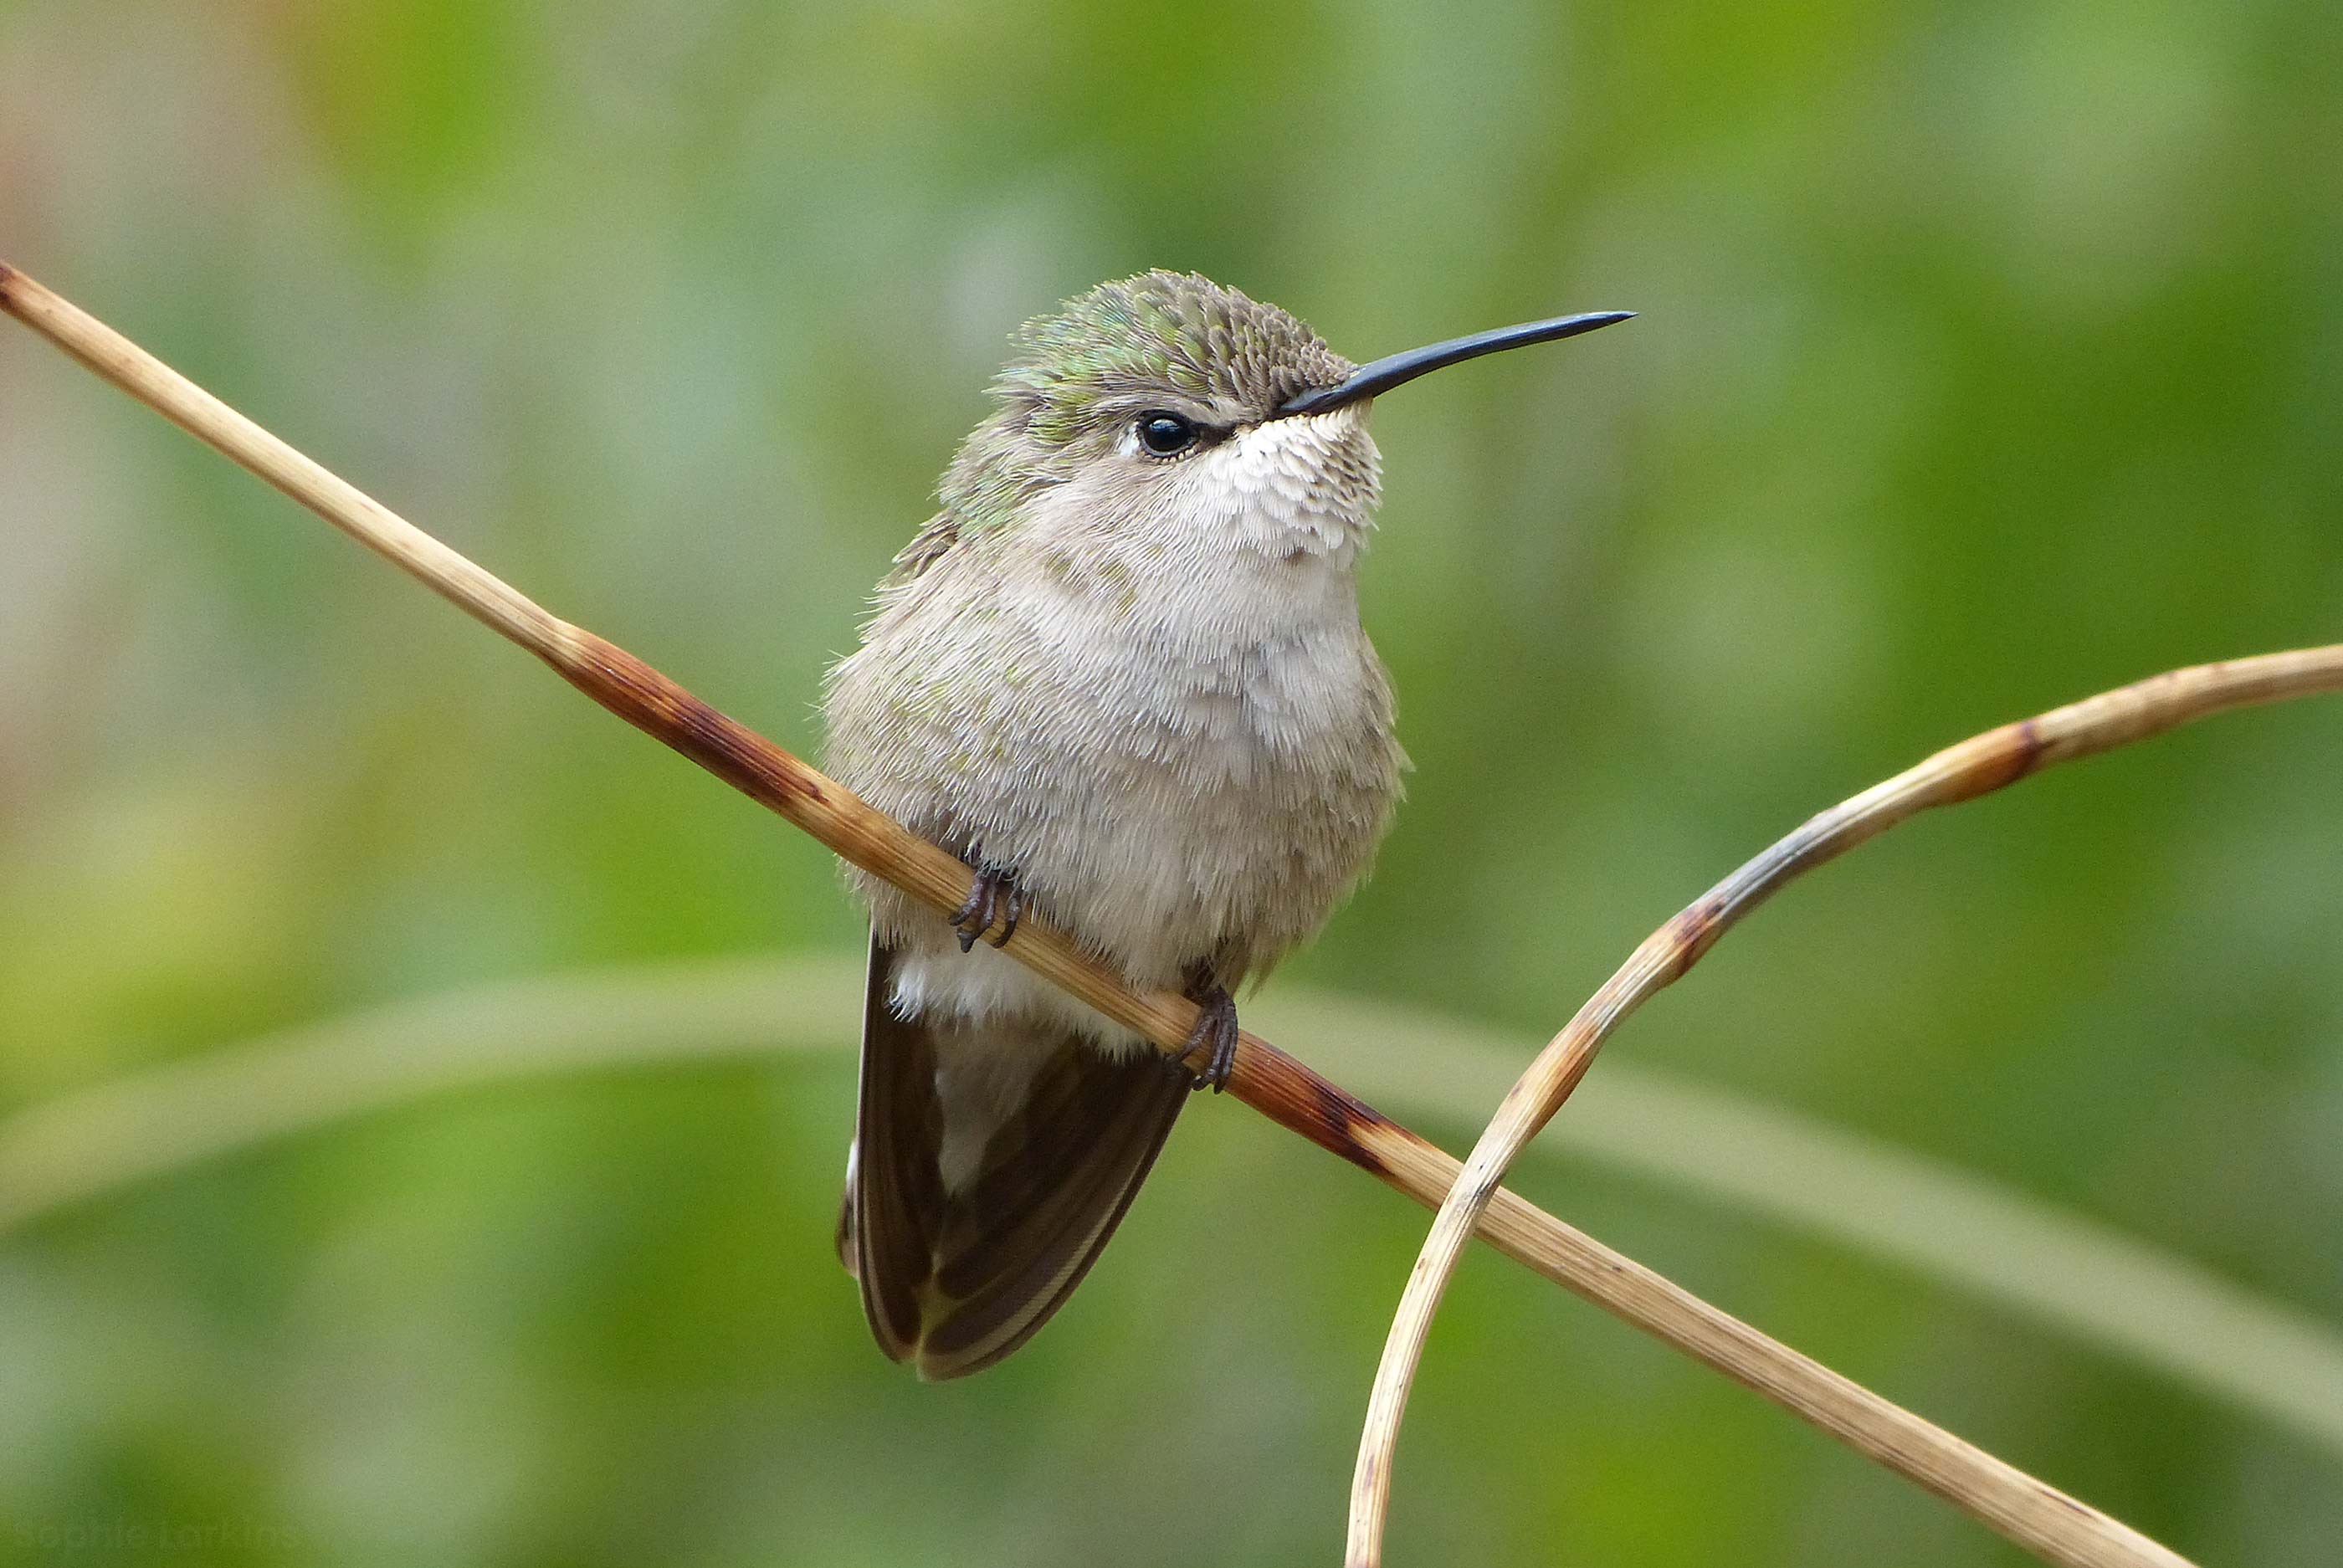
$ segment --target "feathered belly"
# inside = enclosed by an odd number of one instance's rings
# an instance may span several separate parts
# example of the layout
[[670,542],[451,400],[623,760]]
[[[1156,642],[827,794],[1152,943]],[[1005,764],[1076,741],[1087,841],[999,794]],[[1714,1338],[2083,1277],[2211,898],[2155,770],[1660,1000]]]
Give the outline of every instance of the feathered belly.
[[[1175,987],[1200,962],[1231,988],[1309,936],[1363,872],[1396,799],[1403,758],[1391,732],[1389,683],[1357,629],[1275,638],[1207,659],[1153,662],[1095,656],[1057,671],[1033,661],[1003,672],[982,700],[933,700],[880,745],[846,749],[837,759],[858,792],[955,850],[1014,871],[1035,906],[1144,987]],[[868,879],[859,879],[884,933],[898,950],[897,1005],[982,1018],[1013,1015],[1062,1020],[1112,1045],[1131,1038],[983,944],[964,955],[941,919]]]

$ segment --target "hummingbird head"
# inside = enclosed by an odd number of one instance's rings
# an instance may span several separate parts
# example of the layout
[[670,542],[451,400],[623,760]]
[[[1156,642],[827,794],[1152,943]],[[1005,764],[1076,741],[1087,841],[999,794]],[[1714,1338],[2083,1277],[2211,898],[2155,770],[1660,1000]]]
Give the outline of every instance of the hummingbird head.
[[1046,513],[1087,530],[1148,533],[1181,548],[1243,541],[1284,553],[1349,547],[1369,525],[1379,493],[1379,456],[1365,426],[1375,396],[1438,367],[1510,347],[1572,335],[1626,318],[1627,312],[1568,317],[1455,339],[1359,367],[1340,356],[1292,315],[1196,275],[1158,270],[1097,286],[1021,330],[1021,355],[993,383],[998,407],[965,441],[940,487],[945,508],[973,530]]

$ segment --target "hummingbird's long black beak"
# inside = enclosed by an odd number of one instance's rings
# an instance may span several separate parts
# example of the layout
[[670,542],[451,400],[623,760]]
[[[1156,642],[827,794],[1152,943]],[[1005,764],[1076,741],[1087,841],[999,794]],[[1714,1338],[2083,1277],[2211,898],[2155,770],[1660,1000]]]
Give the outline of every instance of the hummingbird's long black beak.
[[1278,406],[1277,417],[1321,413],[1375,396],[1435,369],[1502,350],[1576,336],[1632,318],[1635,312],[1609,311],[1581,314],[1489,330],[1390,356],[1360,367],[1340,385],[1304,392]]

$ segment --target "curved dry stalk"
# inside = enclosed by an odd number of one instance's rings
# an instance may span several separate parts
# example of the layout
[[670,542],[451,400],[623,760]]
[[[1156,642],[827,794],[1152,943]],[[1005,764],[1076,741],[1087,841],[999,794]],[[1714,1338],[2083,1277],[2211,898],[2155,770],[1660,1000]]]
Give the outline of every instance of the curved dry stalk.
[[[587,696],[782,816],[841,856],[949,915],[972,889],[972,871],[770,741],[717,711],[631,654],[558,618],[242,416],[50,290],[0,261],[0,307],[89,368],[291,497],[548,664]],[[2180,1564],[2185,1561],[2114,1521],[1773,1340],[1507,1191],[1497,1191],[1480,1219],[1480,1232],[1502,1251],[1626,1321],[1735,1378],[2052,1562],[2066,1564]],[[1462,1169],[1454,1160],[1254,1035],[1242,1035],[1230,1091],[1247,1105],[1431,1208],[1451,1191]],[[1061,932],[1029,919],[1004,950],[1107,1017],[1173,1053],[1182,1049],[1197,1016],[1196,1005],[1171,992],[1133,993],[1109,967]]]
[[2196,666],[2163,673],[1964,740],[1815,817],[1731,874],[1644,940],[1545,1048],[1506,1094],[1439,1211],[1409,1278],[1378,1370],[1354,1472],[1348,1557],[1353,1568],[1379,1565],[1398,1430],[1433,1316],[1468,1238],[1493,1201],[1504,1200],[1498,1184],[1523,1147],[1554,1115],[1585,1073],[1604,1041],[1642,1002],[1684,976],[1727,929],[1790,880],[1925,809],[1977,799],[2049,766],[2107,751],[2215,713],[2288,698],[2343,689],[2343,644]]

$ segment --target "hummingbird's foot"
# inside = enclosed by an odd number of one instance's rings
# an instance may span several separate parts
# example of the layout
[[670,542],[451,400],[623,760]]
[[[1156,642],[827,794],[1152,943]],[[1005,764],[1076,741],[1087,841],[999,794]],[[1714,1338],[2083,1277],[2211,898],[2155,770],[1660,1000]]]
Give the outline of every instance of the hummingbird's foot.
[[1234,1067],[1240,1030],[1236,1007],[1229,991],[1201,969],[1192,972],[1185,994],[1202,1009],[1179,1059],[1183,1062],[1202,1050],[1209,1048],[1207,1066],[1191,1080],[1191,1089],[1201,1090],[1209,1087],[1216,1093],[1224,1091]]
[[961,951],[970,951],[977,939],[987,934],[999,918],[1001,930],[987,939],[996,950],[1005,946],[1016,930],[1026,900],[1013,871],[986,863],[976,866],[976,880],[967,900],[950,918],[950,924],[956,928]]

